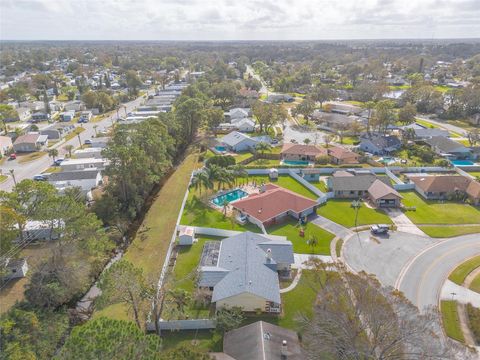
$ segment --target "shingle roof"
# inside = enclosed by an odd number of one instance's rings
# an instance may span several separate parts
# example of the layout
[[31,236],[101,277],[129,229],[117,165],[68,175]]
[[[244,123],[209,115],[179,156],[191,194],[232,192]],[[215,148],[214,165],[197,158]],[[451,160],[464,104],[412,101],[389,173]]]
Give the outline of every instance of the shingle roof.
[[100,171],[97,169],[87,169],[89,170],[71,171],[65,171],[54,173],[49,174],[47,177],[48,181],[56,182],[57,181],[81,180],[91,179],[95,179]]
[[399,147],[401,144],[400,140],[397,137],[392,135],[388,136],[384,136],[376,134],[373,134],[369,136],[364,136],[363,135],[362,140],[368,140],[378,148],[381,149],[386,149]]
[[290,143],[285,143],[282,148],[281,153],[282,154],[288,154],[301,155],[314,156],[327,155],[327,150],[324,148],[319,147],[314,145],[306,145]]
[[268,184],[267,190],[263,193],[256,195],[251,195],[247,198],[233,203],[232,206],[237,209],[262,222],[269,220],[288,211],[294,211],[295,213],[299,213],[311,208],[316,205],[315,201],[293,192],[273,184]]
[[263,321],[259,321],[228,332],[224,335],[223,346],[224,353],[238,360],[254,360],[277,359],[282,359],[282,347],[283,341],[286,341],[285,358],[289,360],[301,360],[306,358],[302,352],[296,332]]
[[426,192],[447,192],[462,191],[466,191],[467,188],[471,180],[463,176],[453,175],[427,175],[425,176],[410,176],[409,179],[417,186],[421,189]]
[[393,188],[382,181],[378,179],[376,179],[372,184],[368,190],[369,195],[375,200],[380,199],[388,195],[393,195],[399,198],[403,197]]
[[221,142],[226,144],[230,146],[234,146],[246,140],[256,141],[244,134],[236,131],[234,131],[222,137]]
[[36,133],[31,133],[23,135],[22,135],[17,138],[14,143],[14,144],[27,143],[33,143],[35,144],[38,140],[40,136],[40,134]]
[[474,180],[471,180],[466,190],[467,194],[474,198],[480,198],[480,183]]
[[[217,266],[201,267],[201,274],[199,286],[213,286],[212,303],[243,293],[251,293],[270,301],[281,303],[280,298],[278,276],[275,270],[275,263],[281,262],[290,264],[294,262],[292,245],[289,241],[278,239],[273,240],[265,236],[250,232],[246,232],[222,240],[218,259]],[[271,249],[271,260],[267,260],[267,249]]]
[[450,152],[461,151],[467,151],[468,149],[463,145],[448,138],[441,136],[435,136],[433,137],[425,140],[426,143],[433,147],[437,148],[441,151],[446,153]]
[[374,174],[352,175],[340,176],[336,175],[332,177],[331,182],[333,191],[367,191],[373,183],[377,178]]

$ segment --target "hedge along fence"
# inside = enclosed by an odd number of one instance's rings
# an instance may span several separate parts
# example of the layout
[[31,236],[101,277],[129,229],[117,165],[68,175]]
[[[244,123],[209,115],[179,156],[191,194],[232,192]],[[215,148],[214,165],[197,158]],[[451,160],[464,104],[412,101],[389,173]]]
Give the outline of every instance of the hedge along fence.
[[265,154],[258,153],[254,153],[256,154],[252,154],[252,156],[239,162],[239,164],[244,165],[246,165],[254,161],[259,159],[274,160],[279,160],[281,159],[281,155],[279,154],[263,153]]

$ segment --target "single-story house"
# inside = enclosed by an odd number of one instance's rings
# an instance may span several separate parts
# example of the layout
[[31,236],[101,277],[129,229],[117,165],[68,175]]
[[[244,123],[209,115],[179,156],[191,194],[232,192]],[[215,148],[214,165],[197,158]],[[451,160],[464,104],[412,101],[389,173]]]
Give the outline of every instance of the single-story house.
[[266,102],[271,103],[292,102],[296,101],[295,100],[291,95],[285,94],[272,94],[267,97]]
[[7,258],[4,263],[2,267],[5,272],[3,275],[3,279],[6,280],[25,277],[29,269],[27,262],[25,258],[19,259],[15,259]]
[[241,217],[245,218],[252,223],[260,227],[272,225],[283,221],[289,216],[298,219],[314,214],[318,205],[316,201],[303,196],[281,187],[273,184],[268,184],[264,186],[264,192],[257,194],[253,194],[244,199],[232,203],[233,208]]
[[347,164],[358,164],[360,155],[352,151],[342,147],[338,146],[332,146],[327,149],[327,153],[329,157],[331,162],[338,165]]
[[[298,336],[296,332],[264,321],[257,321],[257,322],[229,331],[224,335],[223,342],[223,354],[235,360],[263,360],[267,359],[290,360],[305,360],[306,358],[302,351]],[[217,357],[216,353],[211,354],[218,360],[226,360],[225,357]]]
[[[26,221],[22,231],[23,240],[27,239],[32,241],[55,240],[59,238],[62,234],[62,230],[65,226],[64,221],[59,219],[53,219],[49,221],[45,220],[43,221],[36,220],[32,220]],[[20,235],[17,239],[17,241],[22,241]]]
[[102,182],[102,177],[101,172],[97,169],[85,169],[87,170],[75,171],[63,171],[54,173],[50,173],[47,177],[47,181],[61,191],[67,188],[78,187],[85,193],[89,192],[92,189],[99,186]]
[[372,185],[377,179],[382,181],[389,186],[387,177],[378,177],[374,174],[370,172],[353,172],[342,170],[334,172],[328,180],[328,186],[334,193],[334,198],[339,198],[358,199],[368,195],[368,191]]
[[355,123],[359,123],[363,125],[364,121],[361,117],[354,115],[347,115],[335,113],[330,113],[318,110],[315,110],[311,116],[314,121],[319,124],[318,128],[330,131],[335,131],[339,129],[351,127]]
[[359,147],[362,151],[370,153],[376,155],[382,155],[389,154],[400,149],[402,144],[400,140],[396,136],[392,135],[369,134],[365,134],[360,137],[360,143]]
[[[30,119],[31,115],[31,111],[29,108],[23,107],[21,107],[16,109],[18,116],[19,120],[22,121],[26,121]],[[11,120],[14,121],[15,119]]]
[[64,108],[65,111],[72,111],[72,110],[76,112],[85,110],[86,108],[85,104],[82,101],[78,100],[75,100],[65,103]]
[[63,112],[60,116],[61,120],[65,122],[69,122],[73,120],[75,116],[75,112],[74,110],[70,110],[70,111]]
[[38,133],[27,133],[29,134],[22,135],[17,138],[13,144],[14,152],[33,152],[41,150],[48,144],[48,135],[42,135]]
[[253,149],[257,145],[258,141],[254,140],[254,139],[247,135],[237,131],[234,131],[221,138],[220,142],[226,147],[230,150],[236,152],[247,151]]
[[325,106],[330,109],[328,110],[332,113],[334,113],[344,115],[359,115],[365,110],[361,108],[361,107],[346,103],[330,102],[325,104]]
[[50,120],[51,117],[50,114],[43,112],[36,112],[31,115],[31,121],[33,122],[46,121]]
[[472,152],[467,147],[462,144],[448,138],[441,136],[434,136],[434,137],[423,140],[429,145],[434,152],[441,156],[445,156],[451,158],[462,159],[469,158]]
[[403,198],[394,188],[382,181],[377,178],[367,190],[369,199],[379,208],[392,207],[399,207],[401,204],[401,199]]
[[49,140],[59,140],[66,135],[72,132],[75,128],[75,126],[71,124],[64,124],[58,123],[50,126],[41,130],[40,133],[42,135],[47,135]]
[[102,152],[104,149],[100,147],[90,147],[88,148],[75,150],[73,154],[75,158],[79,159],[90,158],[102,158]]
[[110,138],[108,137],[97,137],[91,139],[91,147],[94,148],[98,148],[96,147],[102,148],[106,148],[110,140]]
[[182,246],[187,246],[192,245],[195,241],[195,230],[193,227],[187,226],[183,226],[179,229],[178,238],[178,244]]
[[10,152],[13,147],[12,139],[8,136],[0,136],[0,155],[4,155]]
[[89,122],[93,116],[92,111],[83,111],[80,116],[79,121],[80,122]]
[[105,166],[106,160],[101,158],[82,158],[78,159],[67,159],[63,161],[60,165],[62,171],[70,171],[88,169],[94,169],[103,170]]
[[212,297],[211,301],[215,304],[216,309],[229,308],[236,306],[240,307],[247,312],[255,312],[259,310],[268,313],[281,313],[281,301],[279,281],[279,273],[290,277],[290,266],[294,263],[293,244],[284,237],[259,234],[249,232],[245,232],[222,240],[206,242],[204,246],[199,267],[200,274],[198,283],[198,287],[210,290]]
[[285,143],[282,148],[281,152],[280,152],[282,160],[293,161],[314,161],[318,158],[322,156],[327,156],[327,149],[320,146],[314,145],[307,145],[291,143]]
[[251,116],[251,109],[249,108],[234,108],[229,110],[229,111],[224,113],[224,115],[227,120],[242,119]]
[[445,200],[451,197],[459,194],[463,194],[470,199],[473,203],[478,205],[480,200],[480,189],[479,191],[480,184],[476,181],[460,175],[437,175],[413,174],[408,176],[409,180],[415,184],[415,190],[424,198],[428,200]]
[[254,121],[250,118],[242,118],[240,119],[232,120],[231,124],[239,131],[242,132],[251,132],[255,131],[255,121]]

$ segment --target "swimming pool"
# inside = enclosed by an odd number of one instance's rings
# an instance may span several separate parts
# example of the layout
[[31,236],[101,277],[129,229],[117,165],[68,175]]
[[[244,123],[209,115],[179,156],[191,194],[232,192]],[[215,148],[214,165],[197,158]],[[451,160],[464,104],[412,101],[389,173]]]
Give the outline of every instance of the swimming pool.
[[239,189],[236,189],[221,195],[214,197],[212,200],[213,203],[218,206],[223,206],[224,202],[226,201],[230,203],[241,199],[244,197],[249,196],[247,195],[249,194],[244,191]]
[[215,149],[220,152],[225,152],[227,150],[225,146],[215,146]]
[[309,164],[309,162],[308,161],[296,160],[283,160],[283,164],[287,165],[296,166],[308,166]]
[[470,166],[475,165],[475,163],[469,160],[451,160],[451,163],[455,166]]

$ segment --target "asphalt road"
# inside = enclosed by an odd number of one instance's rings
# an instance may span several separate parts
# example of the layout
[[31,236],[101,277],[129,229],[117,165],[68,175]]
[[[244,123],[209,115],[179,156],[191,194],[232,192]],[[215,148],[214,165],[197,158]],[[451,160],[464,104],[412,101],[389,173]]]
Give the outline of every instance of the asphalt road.
[[[7,180],[0,184],[0,190],[9,191],[13,188],[14,184],[13,178],[9,174],[9,172],[13,168],[16,181],[19,182],[24,179],[31,178],[35,175],[41,173],[52,166],[52,159],[46,155],[42,157],[26,163],[19,163],[18,159],[10,161],[6,160],[0,167],[2,174],[9,175]],[[107,117],[99,122],[82,124],[85,129],[80,135],[80,138],[82,142],[95,136],[95,131],[94,126],[97,126],[96,130],[101,131],[111,127],[117,116],[116,112],[112,115]],[[70,144],[76,147],[80,146],[77,136],[66,142],[61,142],[52,147],[57,148],[59,152],[59,157],[63,157],[67,152],[64,148],[65,146]],[[143,96],[122,105],[126,107],[126,112],[130,112],[140,105],[144,100]],[[149,90],[147,96],[154,93],[154,90]],[[123,115],[124,109],[122,108],[119,113]]]
[[430,119],[430,118],[422,116],[415,116],[420,119],[441,127],[450,131],[455,132],[462,135],[463,136],[467,136],[468,132],[468,131],[460,127],[443,122]]

